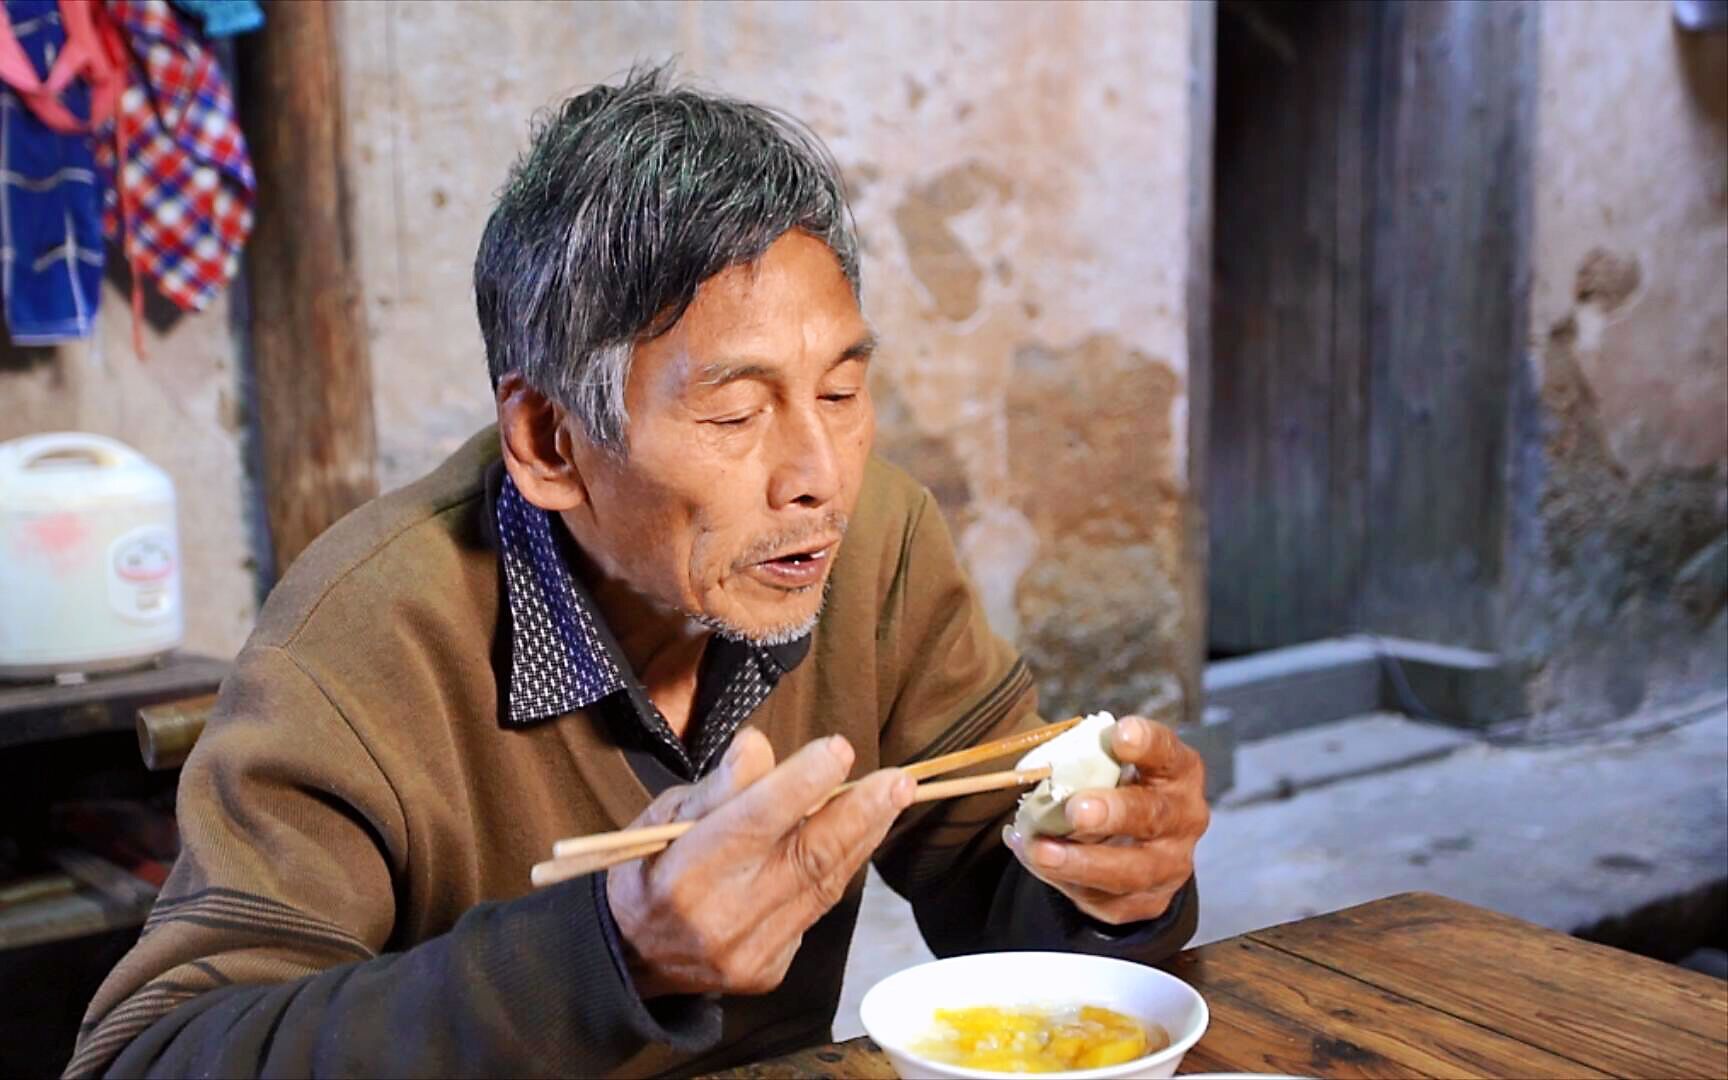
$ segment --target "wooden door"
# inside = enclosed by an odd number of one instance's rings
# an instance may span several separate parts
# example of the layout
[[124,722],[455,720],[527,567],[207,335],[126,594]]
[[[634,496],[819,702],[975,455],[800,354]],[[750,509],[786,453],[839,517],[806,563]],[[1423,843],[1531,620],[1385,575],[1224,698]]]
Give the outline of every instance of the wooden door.
[[1390,2],[1232,3],[1223,7],[1218,36],[1212,391],[1209,460],[1209,641],[1217,652],[1251,651],[1363,629],[1489,647],[1503,538],[1505,431],[1512,373],[1521,353],[1531,93],[1535,77],[1534,4],[1394,0]]

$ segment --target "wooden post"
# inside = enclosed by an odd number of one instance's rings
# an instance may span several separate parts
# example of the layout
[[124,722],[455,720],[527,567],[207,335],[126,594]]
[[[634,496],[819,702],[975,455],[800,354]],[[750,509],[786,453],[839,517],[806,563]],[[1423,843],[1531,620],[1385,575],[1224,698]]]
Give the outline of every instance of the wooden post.
[[240,41],[243,121],[258,178],[257,221],[246,259],[252,290],[252,335],[266,511],[278,574],[325,528],[376,493],[374,420],[365,321],[343,173],[343,120],[332,6],[320,0],[270,5],[268,26]]

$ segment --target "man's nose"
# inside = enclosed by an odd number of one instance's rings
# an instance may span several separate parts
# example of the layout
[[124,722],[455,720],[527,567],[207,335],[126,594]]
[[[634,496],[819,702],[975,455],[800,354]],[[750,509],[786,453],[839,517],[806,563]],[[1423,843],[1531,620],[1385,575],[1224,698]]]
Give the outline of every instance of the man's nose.
[[769,497],[771,508],[776,510],[796,505],[812,508],[824,507],[838,495],[841,481],[838,449],[834,436],[815,408],[783,411],[776,449],[777,461],[771,475]]

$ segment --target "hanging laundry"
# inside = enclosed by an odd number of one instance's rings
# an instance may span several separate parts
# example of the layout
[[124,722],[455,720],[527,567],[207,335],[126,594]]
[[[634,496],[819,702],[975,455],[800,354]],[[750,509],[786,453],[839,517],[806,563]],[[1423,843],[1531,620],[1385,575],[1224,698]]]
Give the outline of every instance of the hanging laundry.
[[[113,114],[119,93],[126,81],[124,47],[99,8],[86,0],[59,0],[57,8],[47,0],[0,6],[0,80],[10,86],[28,108],[48,127],[61,134],[86,134]],[[75,116],[59,98],[79,78],[90,87],[87,116]],[[27,36],[49,35],[36,40],[43,48],[42,58],[50,65],[45,79],[38,76],[37,61],[27,54],[17,38],[20,31]],[[10,8],[16,6],[23,31],[14,30]]]
[[[98,137],[96,161],[113,180],[105,219],[135,270],[149,275],[163,295],[185,310],[202,310],[237,271],[239,256],[253,224],[255,180],[228,85],[212,53],[183,25],[166,0],[109,0],[107,11],[136,59],[133,83],[121,94],[110,137]],[[116,170],[116,145],[124,166]]]
[[102,194],[87,136],[93,106],[111,113],[120,83],[118,68],[103,48],[91,23],[91,10],[75,0],[7,0],[0,9],[0,143],[0,273],[8,330],[14,343],[29,345],[51,344],[90,336],[99,303],[103,263]]
[[264,12],[254,0],[173,0],[174,6],[202,23],[204,36],[211,38],[222,38],[253,31],[262,27],[265,21]]

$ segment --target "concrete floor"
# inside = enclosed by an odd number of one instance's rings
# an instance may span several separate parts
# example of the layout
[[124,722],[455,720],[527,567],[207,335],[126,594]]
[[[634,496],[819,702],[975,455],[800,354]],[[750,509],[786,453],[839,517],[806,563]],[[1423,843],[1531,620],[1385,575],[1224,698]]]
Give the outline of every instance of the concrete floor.
[[[1203,893],[1198,944],[1408,890],[1434,891],[1568,932],[1728,877],[1728,707],[1720,698],[1658,716],[1637,717],[1573,744],[1496,747],[1461,732],[1384,715],[1352,719],[1242,746],[1237,757],[1238,787],[1220,803],[1197,855]],[[856,1010],[864,990],[889,973],[930,958],[906,905],[871,874],[834,1030],[840,1039],[863,1033]]]

